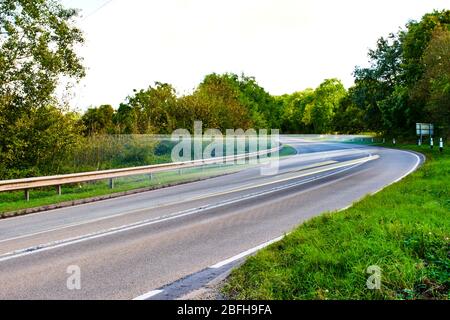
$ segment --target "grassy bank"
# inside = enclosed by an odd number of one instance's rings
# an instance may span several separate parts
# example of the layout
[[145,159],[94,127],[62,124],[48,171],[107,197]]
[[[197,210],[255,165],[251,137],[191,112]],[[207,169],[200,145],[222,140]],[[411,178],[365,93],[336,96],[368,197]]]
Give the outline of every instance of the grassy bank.
[[[397,147],[419,151],[427,156],[427,162],[417,171],[400,182],[389,187],[374,196],[369,196],[357,203],[351,208],[341,212],[327,213],[300,226],[284,239],[248,259],[242,267],[234,271],[222,290],[231,299],[433,299],[449,299],[450,275],[450,153],[448,149],[441,155],[437,149],[431,151],[427,146],[419,147],[406,145]],[[381,290],[368,290],[366,283],[370,275],[366,272],[369,266],[377,266],[381,268]]]
[[[111,194],[141,189],[155,189],[170,185],[178,184],[236,172],[248,166],[242,165],[230,165],[226,166],[208,166],[202,169],[195,168],[183,170],[182,175],[177,171],[165,172],[154,174],[152,180],[146,175],[115,179],[115,183],[114,189],[109,189],[109,181],[101,181],[81,184],[77,186],[62,186],[62,195],[57,195],[54,188],[35,189],[31,191],[30,202],[24,201],[24,195],[22,191],[0,193],[0,218],[7,213],[25,209],[63,203],[83,199],[106,196]],[[295,149],[289,146],[285,146],[280,153],[280,157],[290,156],[296,153]]]

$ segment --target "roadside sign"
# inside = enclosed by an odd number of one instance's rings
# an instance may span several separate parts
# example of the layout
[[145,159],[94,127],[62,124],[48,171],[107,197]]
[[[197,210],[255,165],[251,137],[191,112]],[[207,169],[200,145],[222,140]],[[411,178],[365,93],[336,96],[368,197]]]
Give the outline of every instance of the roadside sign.
[[417,123],[416,126],[416,131],[418,136],[434,136],[434,126],[433,124],[425,123]]

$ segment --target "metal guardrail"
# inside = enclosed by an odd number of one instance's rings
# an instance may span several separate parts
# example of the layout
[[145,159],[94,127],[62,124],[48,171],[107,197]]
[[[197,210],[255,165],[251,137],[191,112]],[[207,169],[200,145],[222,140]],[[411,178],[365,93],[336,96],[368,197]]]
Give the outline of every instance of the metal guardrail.
[[223,157],[212,158],[182,162],[153,165],[137,167],[89,172],[50,176],[38,177],[0,181],[0,192],[25,190],[25,199],[29,202],[29,190],[34,188],[49,187],[53,186],[57,188],[57,193],[61,195],[61,186],[63,185],[102,180],[110,179],[110,188],[114,188],[114,179],[116,178],[146,174],[150,174],[167,171],[178,170],[189,168],[199,167],[210,164],[225,163],[233,162],[238,160],[255,158],[259,156],[270,154],[281,149],[282,145],[271,149],[238,155]]

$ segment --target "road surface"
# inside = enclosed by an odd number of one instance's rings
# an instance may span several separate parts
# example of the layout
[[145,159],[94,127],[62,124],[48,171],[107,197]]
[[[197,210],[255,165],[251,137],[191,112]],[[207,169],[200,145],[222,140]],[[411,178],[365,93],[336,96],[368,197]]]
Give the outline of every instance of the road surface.
[[[286,137],[284,142],[296,147],[298,155],[281,159],[279,173],[274,176],[262,176],[258,168],[245,169],[241,172],[197,182],[98,202],[8,219],[0,221],[0,299],[123,299],[164,297],[159,289],[167,286],[166,298],[177,298],[206,279],[215,276],[258,247],[287,233],[302,222],[326,211],[342,209],[368,194],[373,193],[405,176],[417,168],[422,160],[416,154],[402,151],[337,143],[313,143]],[[79,266],[81,290],[69,290],[67,284],[69,266]]]

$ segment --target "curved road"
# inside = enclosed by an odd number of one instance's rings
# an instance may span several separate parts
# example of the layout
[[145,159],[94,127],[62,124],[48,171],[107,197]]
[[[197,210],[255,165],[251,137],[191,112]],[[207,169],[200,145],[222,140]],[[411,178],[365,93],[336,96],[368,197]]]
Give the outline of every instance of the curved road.
[[[304,221],[325,211],[342,209],[368,194],[375,192],[414,171],[422,160],[415,154],[398,150],[333,143],[315,143],[292,138],[284,138],[284,142],[294,146],[300,154],[280,160],[280,172],[274,176],[262,176],[258,168],[247,169],[237,173],[193,183],[88,204],[4,220],[0,220],[0,299],[97,299],[176,298],[232,267],[254,248],[283,235]],[[81,273],[81,290],[68,290],[67,283],[69,266],[79,266]]]

